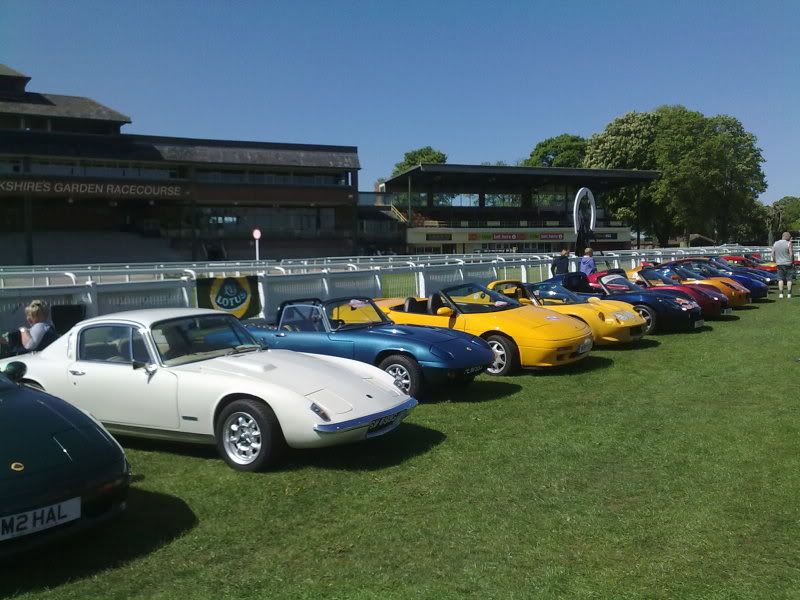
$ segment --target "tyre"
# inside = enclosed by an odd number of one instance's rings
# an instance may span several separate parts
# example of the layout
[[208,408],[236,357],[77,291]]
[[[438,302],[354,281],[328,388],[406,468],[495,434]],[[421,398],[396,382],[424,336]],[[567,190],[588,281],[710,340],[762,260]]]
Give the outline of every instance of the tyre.
[[512,340],[505,336],[501,335],[491,335],[486,338],[495,355],[495,361],[487,368],[486,372],[492,375],[502,376],[510,374],[517,368],[519,359],[517,347]]
[[378,365],[379,368],[385,371],[395,378],[396,385],[408,395],[414,397],[418,396],[422,390],[423,384],[423,377],[421,368],[415,359],[408,356],[397,354],[389,356],[381,361]]
[[278,463],[285,452],[286,443],[277,418],[272,410],[266,403],[253,399],[242,399],[231,402],[220,412],[215,425],[215,435],[218,452],[228,465],[236,470],[249,472],[263,470]]
[[643,328],[643,334],[649,334],[655,331],[657,321],[655,311],[647,305],[639,304],[634,305],[634,309],[645,321]]

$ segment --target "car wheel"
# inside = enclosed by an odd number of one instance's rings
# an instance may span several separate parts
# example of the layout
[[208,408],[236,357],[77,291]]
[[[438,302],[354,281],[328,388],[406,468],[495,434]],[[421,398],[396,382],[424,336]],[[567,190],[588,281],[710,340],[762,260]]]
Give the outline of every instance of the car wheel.
[[656,328],[656,315],[653,309],[645,305],[639,304],[634,305],[634,309],[645,321],[643,328],[643,334],[651,334]]
[[225,407],[218,416],[215,429],[217,447],[220,454],[229,466],[238,471],[259,471],[277,463],[285,452],[286,443],[277,418],[271,408],[263,402],[253,399],[243,399],[232,402]]
[[380,362],[378,367],[394,377],[397,387],[410,396],[415,397],[421,392],[423,381],[423,377],[421,368],[415,359],[404,355],[395,354],[389,356]]
[[495,356],[493,363],[487,368],[486,372],[490,374],[499,376],[508,375],[516,369],[518,361],[518,351],[516,346],[512,340],[507,337],[500,335],[492,335],[485,338],[493,351]]

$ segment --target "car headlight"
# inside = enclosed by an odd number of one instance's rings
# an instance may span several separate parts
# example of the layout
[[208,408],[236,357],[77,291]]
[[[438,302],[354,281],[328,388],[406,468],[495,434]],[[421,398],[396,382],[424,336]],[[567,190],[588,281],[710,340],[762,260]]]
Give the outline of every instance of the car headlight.
[[453,355],[449,352],[447,350],[443,350],[437,346],[431,346],[431,352],[436,358],[440,358],[443,360],[453,360]]
[[619,322],[624,322],[635,318],[633,314],[627,311],[615,311],[612,316]]

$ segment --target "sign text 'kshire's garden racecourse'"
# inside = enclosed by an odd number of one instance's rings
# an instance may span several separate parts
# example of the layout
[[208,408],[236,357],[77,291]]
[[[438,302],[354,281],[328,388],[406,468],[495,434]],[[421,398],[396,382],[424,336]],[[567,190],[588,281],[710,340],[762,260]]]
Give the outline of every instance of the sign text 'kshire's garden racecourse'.
[[97,182],[88,183],[82,182],[40,180],[0,179],[0,193],[42,195],[102,196],[117,197],[146,197],[175,198],[185,195],[185,186],[172,184]]

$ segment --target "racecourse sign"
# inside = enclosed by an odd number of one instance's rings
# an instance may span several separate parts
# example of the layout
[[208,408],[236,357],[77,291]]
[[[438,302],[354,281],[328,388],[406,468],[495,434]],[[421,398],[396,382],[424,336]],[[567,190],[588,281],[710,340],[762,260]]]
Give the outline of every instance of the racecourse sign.
[[188,186],[175,184],[116,182],[85,182],[54,180],[8,179],[0,178],[0,194],[10,194],[43,195],[50,196],[54,195],[77,196],[99,196],[119,198],[178,198],[188,193]]

